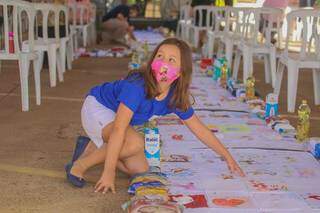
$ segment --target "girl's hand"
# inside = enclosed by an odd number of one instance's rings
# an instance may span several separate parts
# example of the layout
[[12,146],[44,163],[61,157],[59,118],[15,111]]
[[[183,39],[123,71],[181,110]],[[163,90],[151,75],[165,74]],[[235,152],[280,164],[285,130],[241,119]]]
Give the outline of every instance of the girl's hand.
[[115,177],[115,172],[103,172],[102,176],[101,177],[95,186],[95,192],[100,192],[100,191],[104,194],[110,190],[111,190],[112,193],[115,193],[115,187],[114,183]]
[[245,175],[241,168],[240,167],[237,163],[233,158],[229,158],[231,159],[227,159],[227,161],[228,167],[231,173],[237,173],[242,177],[246,176]]

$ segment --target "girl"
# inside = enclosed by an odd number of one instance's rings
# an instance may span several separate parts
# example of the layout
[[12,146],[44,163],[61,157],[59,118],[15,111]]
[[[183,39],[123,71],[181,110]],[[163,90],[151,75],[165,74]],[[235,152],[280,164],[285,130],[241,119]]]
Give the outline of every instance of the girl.
[[132,125],[137,125],[142,124],[155,115],[159,116],[171,113],[175,113],[194,134],[205,144],[224,158],[231,172],[237,172],[243,177],[243,172],[232,157],[228,151],[195,114],[189,100],[190,93],[189,86],[191,82],[192,66],[192,62],[191,51],[189,47],[184,41],[174,38],[170,38],[163,41],[154,51],[149,62],[148,62],[146,71],[129,75],[126,79],[100,85],[93,88],[85,100],[83,106],[81,114],[83,127],[92,141],[79,140],[74,154],[73,161],[66,166],[67,180],[75,186],[82,187],[85,183],[83,175],[87,169],[99,163],[105,162],[103,172],[95,187],[95,192],[101,192],[105,193],[110,189],[114,194],[115,190],[114,182],[116,168],[130,175],[146,172],[148,169],[148,164],[144,154],[144,138],[137,132],[133,129]]

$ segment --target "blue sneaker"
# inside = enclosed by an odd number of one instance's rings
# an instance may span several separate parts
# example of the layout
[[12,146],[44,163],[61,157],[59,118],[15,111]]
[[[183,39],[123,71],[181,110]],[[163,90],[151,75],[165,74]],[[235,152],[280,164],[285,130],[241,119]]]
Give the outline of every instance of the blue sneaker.
[[69,183],[70,183],[74,186],[80,188],[82,188],[86,183],[86,181],[84,179],[71,174],[70,172],[73,165],[73,163],[69,163],[65,166],[66,176],[66,177]]
[[90,141],[90,138],[83,136],[78,136],[76,143],[75,149],[74,152],[72,159],[72,163],[76,161],[81,155],[84,151]]

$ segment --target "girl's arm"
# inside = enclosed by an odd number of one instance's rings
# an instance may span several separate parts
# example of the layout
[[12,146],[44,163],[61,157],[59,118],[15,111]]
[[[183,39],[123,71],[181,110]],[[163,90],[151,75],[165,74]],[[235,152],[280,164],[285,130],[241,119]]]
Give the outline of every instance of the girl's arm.
[[239,173],[240,176],[244,176],[244,174],[240,167],[238,165],[229,152],[223,145],[215,135],[200,121],[198,117],[194,114],[193,116],[186,120],[184,122],[197,138],[201,141],[207,146],[213,150],[225,159],[231,172],[235,172]]
[[116,115],[114,122],[112,131],[109,138],[107,145],[107,150],[104,168],[103,174],[98,182],[95,187],[95,192],[101,191],[105,193],[110,189],[114,194],[115,192],[114,182],[115,178],[116,167],[121,149],[123,145],[127,128],[133,115],[133,113],[128,107],[121,103],[120,102]]

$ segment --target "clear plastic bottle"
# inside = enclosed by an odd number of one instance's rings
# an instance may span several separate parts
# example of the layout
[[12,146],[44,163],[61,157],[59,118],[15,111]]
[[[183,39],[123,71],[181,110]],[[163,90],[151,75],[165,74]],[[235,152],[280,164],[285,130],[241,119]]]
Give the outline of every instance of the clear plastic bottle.
[[221,69],[220,84],[221,87],[226,88],[228,77],[228,70],[227,63],[224,63],[224,64]]
[[255,98],[255,79],[252,75],[252,77],[248,77],[246,81],[246,98],[247,100],[251,100]]
[[138,53],[135,51],[133,51],[131,59],[131,63],[136,64],[140,64],[140,61]]
[[303,100],[301,105],[299,106],[298,111],[298,122],[296,132],[297,130],[297,135],[296,135],[298,142],[303,143],[301,142],[306,142],[309,136],[310,122],[310,115],[311,111],[309,106],[308,105],[306,100]]

